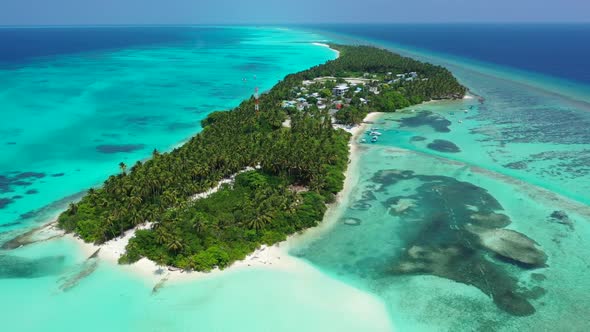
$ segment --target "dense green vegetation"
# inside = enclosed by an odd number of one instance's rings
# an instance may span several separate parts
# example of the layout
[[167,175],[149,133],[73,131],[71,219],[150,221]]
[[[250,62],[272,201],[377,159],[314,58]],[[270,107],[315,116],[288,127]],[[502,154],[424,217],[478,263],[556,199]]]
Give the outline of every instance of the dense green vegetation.
[[[311,79],[313,75],[322,76],[332,76],[338,79],[337,83],[342,83],[344,77],[363,77],[374,80],[359,91],[350,89],[343,97],[352,101],[334,116],[339,123],[351,125],[360,123],[370,111],[392,112],[430,100],[462,98],[466,92],[466,88],[457,81],[448,70],[443,67],[421,62],[386,51],[369,47],[337,46],[342,54],[342,61],[336,61],[314,69],[312,75],[308,72],[301,73],[304,79]],[[407,74],[412,72],[416,74],[415,79],[398,78],[397,74]],[[319,88],[334,86],[330,81]],[[379,95],[369,91],[370,87],[379,91]],[[369,101],[367,104],[360,101],[364,99]]]
[[[284,110],[280,108],[281,101],[291,96],[302,80],[329,75],[334,76],[369,73],[418,71],[434,79],[403,87],[407,92],[402,95],[410,104],[426,100],[462,96],[463,89],[445,68],[425,64],[381,50],[369,47],[335,46],[342,52],[339,59],[287,77],[270,91],[260,96],[260,113],[254,113],[254,100],[247,100],[232,111],[211,113],[202,123],[203,130],[184,145],[168,153],[154,152],[152,158],[144,163],[138,162],[130,168],[121,163],[121,173],[108,178],[101,189],[91,189],[80,202],[74,204],[58,218],[59,226],[68,231],[75,232],[86,241],[101,243],[118,236],[137,225],[150,221],[154,223],[151,229],[138,231],[120,262],[133,262],[144,256],[161,263],[196,270],[209,270],[217,266],[222,268],[243,257],[261,244],[273,244],[298,231],[313,226],[322,219],[326,205],[342,189],[348,157],[348,133],[333,128],[329,114],[314,107],[302,111]],[[257,169],[237,175],[234,186],[226,186],[208,198],[194,201],[191,197],[212,188],[222,179],[242,171],[249,166]],[[345,110],[356,124],[365,116],[367,108],[350,106]],[[288,115],[292,121],[289,129],[281,125]],[[400,93],[400,87],[392,87],[392,93]]]
[[289,189],[288,182],[284,178],[272,176],[253,171],[237,175],[233,188],[228,185],[216,193],[208,197],[166,212],[163,217],[167,222],[157,224],[156,230],[141,230],[136,232],[136,237],[131,240],[127,248],[127,254],[123,257],[122,262],[134,261],[144,256],[164,265],[173,265],[185,269],[206,271],[216,266],[224,268],[236,259],[242,259],[263,243],[270,244],[285,240],[287,235],[314,226],[322,218],[325,206],[323,197],[315,192],[306,192],[299,194]]

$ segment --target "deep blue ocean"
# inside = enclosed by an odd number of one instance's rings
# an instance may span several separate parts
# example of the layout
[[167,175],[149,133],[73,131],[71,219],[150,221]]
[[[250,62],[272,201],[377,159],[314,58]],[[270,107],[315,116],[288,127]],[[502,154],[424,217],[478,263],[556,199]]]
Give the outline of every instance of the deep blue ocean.
[[590,24],[402,24],[349,25],[316,25],[311,27],[314,29],[352,36],[390,42],[413,48],[447,54],[543,74],[584,83],[590,83],[590,67],[586,64],[590,56]]
[[154,48],[163,45],[182,44],[190,41],[197,49],[199,45],[209,45],[213,43],[223,43],[228,44],[240,42],[239,34],[231,29],[221,29],[197,27],[150,27],[146,26],[124,27],[110,27],[62,27],[40,28],[0,28],[0,66],[20,64],[35,59],[66,54],[112,50],[134,47]]
[[[446,66],[474,95],[461,100],[423,104],[404,111],[374,118],[383,133],[378,143],[352,142],[361,148],[350,163],[349,191],[331,208],[323,225],[280,248],[281,264],[265,265],[274,250],[259,251],[260,265],[186,280],[169,280],[155,269],[115,265],[117,254],[102,250],[98,259],[87,259],[96,250],[64,236],[45,242],[55,233],[50,228],[30,239],[40,241],[12,250],[0,249],[0,326],[7,331],[87,331],[188,331],[198,326],[205,331],[564,331],[589,331],[590,246],[590,103],[570,96],[590,96],[589,25],[398,25],[310,25],[302,29],[238,27],[83,27],[22,29],[0,28],[0,125],[0,245],[19,234],[46,223],[89,188],[100,185],[106,177],[117,172],[119,161],[130,165],[149,156],[154,148],[167,152],[202,129],[198,123],[212,111],[232,108],[251,96],[256,86],[266,91],[286,75],[335,59],[335,52],[314,42],[372,43],[420,59]],[[486,250],[457,268],[453,250],[430,250],[442,269],[460,272],[450,278],[431,275],[391,275],[411,248],[440,245],[444,234],[457,235],[457,215],[463,223],[485,219],[491,207],[510,224],[502,233],[521,232],[548,254],[548,265],[530,270],[499,259]],[[523,318],[496,305],[495,298],[483,290],[491,284],[503,298],[524,298],[536,311]],[[431,148],[437,140],[457,145],[459,152],[446,152]],[[343,221],[351,217],[362,221],[353,227]],[[471,235],[493,237],[466,226]],[[568,216],[562,221],[552,216],[557,211]],[[447,123],[448,130],[436,131],[439,123]]]

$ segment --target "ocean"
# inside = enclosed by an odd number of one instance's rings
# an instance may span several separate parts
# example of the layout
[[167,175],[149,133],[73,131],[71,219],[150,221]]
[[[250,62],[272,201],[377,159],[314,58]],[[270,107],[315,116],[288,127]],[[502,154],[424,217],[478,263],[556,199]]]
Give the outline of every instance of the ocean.
[[[589,25],[334,25],[297,27],[287,29],[242,27],[160,27],[0,29],[0,39],[9,51],[0,53],[0,113],[6,121],[0,122],[0,243],[52,218],[83,191],[102,182],[123,161],[128,164],[150,156],[152,149],[169,150],[200,130],[199,121],[210,112],[235,106],[257,87],[268,89],[285,75],[335,58],[333,52],[312,42],[368,43],[448,67],[470,90],[473,98],[458,101],[429,103],[379,117],[374,125],[384,133],[377,144],[354,143],[360,152],[351,174],[352,190],[326,217],[326,229],[307,233],[289,247],[297,268],[282,270],[268,266],[237,270],[191,281],[167,284],[154,294],[153,283],[126,269],[103,262],[89,262],[74,241],[64,238],[0,252],[0,313],[3,329],[18,331],[60,331],[78,329],[93,331],[303,331],[511,331],[518,330],[587,331],[590,255],[586,243],[590,235],[590,134],[590,68],[584,61],[590,53],[586,40],[590,32]],[[519,232],[536,242],[547,255],[547,265],[537,269],[500,260],[487,249],[467,250],[465,240],[474,238],[472,224],[487,218],[509,230]],[[417,251],[429,257],[428,264],[411,260]],[[350,217],[361,222],[357,227],[343,223]]]
[[590,84],[590,69],[586,62],[590,55],[590,46],[586,41],[590,33],[590,24],[384,24],[354,24],[350,25],[316,25],[311,27],[326,32],[332,32],[351,37],[357,37],[361,40],[368,39],[378,40],[399,45],[403,47],[435,52],[447,56],[455,56],[460,58],[508,67],[565,79],[585,84]]
[[[500,26],[494,25],[386,25],[356,26],[315,27],[339,42],[372,44],[449,68],[458,79],[470,89],[471,97],[460,101],[432,102],[380,117],[375,124],[384,133],[376,144],[359,142],[359,179],[348,199],[332,217],[335,226],[321,238],[293,250],[292,254],[304,259],[334,278],[356,286],[381,298],[385,303],[394,327],[401,331],[586,331],[590,326],[585,318],[590,307],[590,300],[585,291],[590,282],[584,277],[590,270],[589,251],[585,244],[590,235],[590,137],[587,129],[590,124],[590,109],[587,79],[590,68],[577,57],[588,52],[583,40],[590,34],[589,25]],[[484,246],[515,232],[523,234],[547,255],[547,265],[537,268],[501,259]],[[484,222],[495,224],[494,232],[483,232],[479,227]],[[349,219],[361,220],[360,226],[352,227],[344,222]]]
[[[1,29],[0,88],[1,121],[0,130],[0,245],[15,236],[49,221],[90,187],[99,186],[106,177],[117,172],[118,163],[122,161],[130,165],[151,155],[153,149],[169,150],[200,131],[200,122],[208,113],[233,107],[252,95],[256,86],[262,91],[269,89],[287,74],[300,71],[334,58],[337,54],[328,48],[311,44],[322,37],[315,34],[286,29],[243,27],[135,27],[125,28],[101,27],[97,28],[47,28]],[[88,260],[75,242],[66,237],[10,250],[0,250],[0,326],[5,331],[181,331],[192,330],[215,331],[242,330],[245,326],[258,331],[340,328],[354,330],[374,330],[386,315],[376,299],[350,286],[330,279],[310,267],[292,272],[268,269],[253,269],[200,281],[167,285],[155,294],[153,280],[105,261]],[[350,298],[370,310],[362,319],[355,319],[356,305],[341,305]],[[311,284],[317,290],[312,295],[302,296]]]

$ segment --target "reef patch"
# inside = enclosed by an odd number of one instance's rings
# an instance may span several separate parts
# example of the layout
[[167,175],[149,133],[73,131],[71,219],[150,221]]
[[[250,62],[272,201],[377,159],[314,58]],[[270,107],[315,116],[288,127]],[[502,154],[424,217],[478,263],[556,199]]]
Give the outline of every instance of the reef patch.
[[437,139],[427,145],[429,149],[441,152],[452,153],[456,153],[461,152],[460,148],[452,142],[445,140],[443,140]]
[[58,274],[61,272],[65,258],[64,256],[52,256],[43,258],[35,259],[0,254],[0,279],[5,279],[16,278],[20,279],[27,278],[38,278],[50,275]]
[[96,150],[101,153],[107,154],[124,153],[134,152],[135,151],[141,150],[146,146],[143,144],[128,144],[118,145],[109,144],[105,145],[100,145],[96,147]]
[[451,121],[448,120],[442,116],[429,111],[420,111],[416,116],[410,117],[405,117],[400,120],[400,127],[412,127],[429,126],[437,132],[447,133],[451,131],[449,127],[451,125]]
[[397,237],[402,241],[400,253],[393,254],[389,261],[387,270],[390,275],[434,275],[476,287],[491,298],[497,307],[515,316],[529,316],[536,310],[529,300],[542,296],[540,289],[525,289],[519,283],[519,274],[512,274],[519,269],[535,269],[545,266],[548,258],[535,241],[524,234],[502,228],[511,223],[510,217],[502,213],[503,207],[488,191],[471,183],[444,176],[419,175],[407,170],[385,170],[376,173],[371,180],[377,185],[381,185],[382,192],[406,192],[395,188],[414,188],[408,194],[392,197],[382,202],[383,206],[388,209],[389,213],[397,217],[399,225]]

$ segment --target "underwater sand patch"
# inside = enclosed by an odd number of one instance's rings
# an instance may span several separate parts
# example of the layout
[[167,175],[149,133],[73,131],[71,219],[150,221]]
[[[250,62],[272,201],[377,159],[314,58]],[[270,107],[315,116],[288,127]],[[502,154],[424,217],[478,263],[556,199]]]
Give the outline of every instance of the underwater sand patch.
[[484,214],[480,213],[476,213],[470,216],[471,222],[479,226],[493,228],[500,228],[508,226],[511,222],[509,217],[506,215],[493,212],[492,213]]
[[391,205],[390,209],[390,213],[399,215],[404,213],[416,206],[416,200],[411,199],[407,198],[403,198],[398,200],[395,204]]
[[352,217],[347,217],[342,220],[343,224],[350,226],[360,226],[362,222],[361,219]]
[[499,255],[533,267],[544,267],[548,258],[545,253],[537,247],[537,243],[525,235],[515,231],[500,228],[496,229],[488,229],[467,224],[466,229],[473,234],[477,235],[483,247]]

